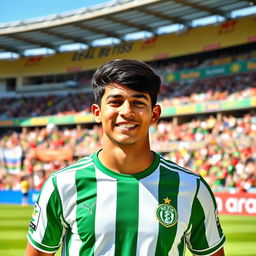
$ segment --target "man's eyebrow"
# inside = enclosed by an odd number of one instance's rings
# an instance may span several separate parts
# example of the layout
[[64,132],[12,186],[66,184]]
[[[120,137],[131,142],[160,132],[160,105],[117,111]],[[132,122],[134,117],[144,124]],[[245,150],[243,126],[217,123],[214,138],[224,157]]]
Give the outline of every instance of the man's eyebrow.
[[137,98],[142,98],[147,100],[148,101],[149,100],[147,96],[146,98],[146,95],[142,94],[136,94],[131,96]]
[[123,96],[120,94],[111,94],[107,96],[106,99],[113,98],[120,98]]
[[[149,99],[145,96],[147,95],[141,94],[135,94],[130,97],[135,98],[140,98],[144,99],[148,101]],[[124,97],[120,94],[111,94],[109,95],[108,95],[106,99],[113,98],[120,98]]]

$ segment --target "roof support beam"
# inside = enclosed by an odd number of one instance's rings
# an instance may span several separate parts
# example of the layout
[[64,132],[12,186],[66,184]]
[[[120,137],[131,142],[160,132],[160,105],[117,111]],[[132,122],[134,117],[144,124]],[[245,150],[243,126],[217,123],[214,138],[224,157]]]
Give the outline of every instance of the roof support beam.
[[104,35],[104,36],[116,38],[121,40],[120,36],[118,34],[111,32],[106,31],[92,26],[90,26],[86,24],[82,23],[83,24],[79,23],[73,23],[75,24],[71,24],[82,29],[84,29]]
[[30,38],[26,38],[20,35],[16,34],[9,34],[8,37],[13,38],[16,40],[23,41],[23,42],[39,46],[39,47],[43,47],[51,49],[56,50],[54,45],[40,41]]
[[50,30],[44,30],[40,31],[43,32],[43,33],[55,36],[59,38],[66,39],[72,41],[74,43],[81,43],[87,45],[89,45],[89,42],[88,41],[81,38],[80,37],[70,36],[66,34]]
[[175,24],[177,23],[179,24],[183,24],[184,26],[188,26],[189,24],[183,19],[167,15],[161,13],[146,9],[138,8],[137,11],[142,12],[146,14],[158,17],[162,19],[167,20]]
[[171,0],[177,3],[179,3],[185,6],[188,6],[193,8],[197,10],[205,11],[212,15],[217,15],[222,16],[226,18],[228,18],[226,13],[218,9],[214,8],[207,7],[200,4],[194,3],[184,0]]
[[124,25],[128,27],[132,27],[138,29],[140,31],[147,31],[151,33],[155,34],[155,33],[152,28],[151,28],[147,26],[141,25],[134,23],[133,23],[129,21],[129,22],[125,20],[119,18],[115,18],[112,16],[105,16],[104,18],[111,21],[115,23],[118,23]]
[[0,49],[2,49],[6,51],[6,52],[10,52],[15,53],[21,55],[23,54],[16,48],[12,47],[8,47],[4,45],[1,45],[0,43]]

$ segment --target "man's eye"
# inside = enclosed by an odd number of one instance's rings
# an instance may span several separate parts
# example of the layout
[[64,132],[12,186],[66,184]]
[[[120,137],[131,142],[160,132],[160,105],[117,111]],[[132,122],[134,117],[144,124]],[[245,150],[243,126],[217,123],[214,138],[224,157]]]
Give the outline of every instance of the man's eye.
[[122,101],[118,100],[111,100],[113,101],[109,101],[109,104],[117,105],[122,104]]
[[134,104],[137,105],[144,106],[146,104],[143,102],[139,101],[135,101]]

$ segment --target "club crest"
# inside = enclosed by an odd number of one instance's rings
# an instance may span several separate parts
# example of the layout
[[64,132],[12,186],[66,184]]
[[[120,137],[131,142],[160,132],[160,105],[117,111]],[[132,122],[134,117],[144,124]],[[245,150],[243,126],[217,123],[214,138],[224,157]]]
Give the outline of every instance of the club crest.
[[156,212],[156,216],[159,222],[164,226],[168,228],[175,225],[177,222],[178,218],[178,214],[176,210],[170,203],[171,200],[167,197],[168,198],[164,198],[164,204],[160,204],[157,209]]

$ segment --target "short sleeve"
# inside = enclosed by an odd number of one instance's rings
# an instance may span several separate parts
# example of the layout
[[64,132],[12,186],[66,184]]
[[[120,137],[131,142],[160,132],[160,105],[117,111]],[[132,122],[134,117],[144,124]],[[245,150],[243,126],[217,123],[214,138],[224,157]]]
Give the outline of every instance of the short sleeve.
[[219,221],[216,202],[213,194],[210,188],[206,182],[201,177],[198,181],[198,190],[194,199],[192,209],[190,221],[189,228],[186,234],[186,240],[189,250],[195,255],[210,255],[219,250],[223,245],[225,241],[225,237]]
[[62,210],[61,203],[56,184],[56,181],[54,177],[50,176],[48,180],[45,183],[41,191],[36,204],[35,203],[34,210],[30,222],[28,234],[28,240],[31,244],[34,247],[40,251],[50,253],[56,252],[60,246],[63,235],[65,230],[62,219]]

